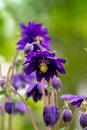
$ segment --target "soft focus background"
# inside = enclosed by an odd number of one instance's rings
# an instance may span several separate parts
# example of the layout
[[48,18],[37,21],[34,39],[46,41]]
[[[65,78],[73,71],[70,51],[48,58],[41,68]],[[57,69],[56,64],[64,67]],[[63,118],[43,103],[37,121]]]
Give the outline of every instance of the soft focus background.
[[[5,68],[6,72],[6,68],[10,62],[11,62],[12,56],[14,56],[16,48],[16,44],[17,42],[20,38],[20,29],[19,24],[24,22],[27,26],[28,21],[34,21],[43,23],[45,27],[49,28],[49,34],[52,38],[52,42],[51,43],[52,47],[52,51],[56,49],[58,56],[64,57],[67,61],[67,62],[65,66],[67,74],[64,76],[60,76],[62,80],[62,89],[59,95],[65,93],[69,93],[76,94],[74,93],[82,94],[80,93],[87,94],[87,88],[86,90],[87,84],[87,53],[84,48],[87,48],[87,0],[0,0],[0,61],[3,65],[2,64],[2,68]],[[44,130],[43,126],[42,111],[43,104],[44,103],[40,102],[36,104],[30,98],[29,103],[34,113],[35,119],[39,127],[39,130]],[[31,122],[26,116],[21,116],[19,115],[14,117],[15,124],[14,125],[14,129],[17,130],[33,130],[33,128]],[[6,128],[8,124],[6,121]],[[1,116],[0,119],[1,121]]]

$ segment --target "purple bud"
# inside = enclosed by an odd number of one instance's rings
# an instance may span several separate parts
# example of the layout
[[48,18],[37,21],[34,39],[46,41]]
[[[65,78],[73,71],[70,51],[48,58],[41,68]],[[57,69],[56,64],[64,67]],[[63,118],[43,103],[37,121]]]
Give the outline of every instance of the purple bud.
[[58,107],[53,105],[48,105],[44,107],[43,116],[44,121],[47,127],[48,126],[53,127],[56,123],[60,115],[60,111]]
[[62,84],[60,79],[58,77],[54,76],[52,80],[52,84],[53,88],[57,89],[55,90],[60,90],[61,84]]
[[62,118],[65,123],[70,122],[72,118],[72,111],[69,109],[64,109],[62,114]]
[[0,85],[2,88],[5,83],[5,81],[2,77],[2,79],[0,79]]
[[27,54],[32,51],[33,51],[34,48],[32,44],[27,44],[24,49],[25,54]]
[[87,127],[85,127],[84,130],[87,130]]
[[14,113],[15,107],[15,103],[11,101],[7,101],[5,104],[5,109],[8,114],[10,114]]
[[82,128],[83,128],[87,127],[87,112],[85,112],[81,114],[80,120],[80,124]]

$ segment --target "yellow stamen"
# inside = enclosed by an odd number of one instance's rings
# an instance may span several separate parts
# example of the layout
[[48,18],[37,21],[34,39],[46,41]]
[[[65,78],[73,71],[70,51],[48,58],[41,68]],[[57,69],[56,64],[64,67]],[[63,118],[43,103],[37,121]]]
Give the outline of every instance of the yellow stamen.
[[42,41],[43,39],[43,37],[39,37],[39,40]]
[[87,101],[83,101],[81,105],[81,111],[83,112],[87,111],[86,110]]
[[47,63],[41,63],[40,66],[40,71],[44,73],[46,73],[48,68],[46,64]]

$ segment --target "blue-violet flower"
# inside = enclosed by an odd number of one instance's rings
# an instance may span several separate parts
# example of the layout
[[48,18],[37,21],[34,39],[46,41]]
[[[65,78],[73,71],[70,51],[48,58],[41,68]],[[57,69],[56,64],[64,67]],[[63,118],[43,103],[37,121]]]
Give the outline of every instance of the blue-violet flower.
[[61,58],[57,58],[55,57],[55,53],[51,53],[47,51],[40,51],[36,52],[32,52],[27,55],[27,59],[25,63],[24,62],[25,66],[27,63],[26,71],[26,75],[28,75],[33,72],[36,71],[36,76],[38,81],[40,82],[42,79],[43,78],[47,80],[48,83],[51,77],[52,79],[55,74],[57,77],[58,73],[56,72],[59,72],[63,74],[64,74],[66,73],[64,68],[62,64],[66,62],[65,60]]
[[22,33],[21,31],[21,40],[17,43],[18,47],[17,49],[20,50],[24,50],[24,49],[27,44],[33,44],[34,48],[33,51],[36,51],[41,49],[40,46],[41,46],[47,50],[50,50],[50,44],[49,43],[51,39],[48,35],[47,37],[48,29],[47,28],[43,28],[41,23],[39,24],[40,23],[29,22],[27,26],[26,26],[23,24],[20,25]]

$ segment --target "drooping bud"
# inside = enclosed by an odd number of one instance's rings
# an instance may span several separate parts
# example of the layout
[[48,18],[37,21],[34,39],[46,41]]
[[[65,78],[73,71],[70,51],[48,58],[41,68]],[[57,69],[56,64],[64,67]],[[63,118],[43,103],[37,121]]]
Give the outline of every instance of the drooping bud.
[[1,78],[0,81],[0,87],[3,87],[5,83],[5,82],[4,78]]
[[58,77],[54,76],[52,80],[52,84],[53,88],[57,89],[55,90],[60,90],[61,84],[62,84],[60,79]]
[[34,47],[32,44],[26,44],[26,45],[24,49],[25,54],[27,54],[32,51],[33,51]]
[[83,128],[87,127],[87,112],[85,112],[81,114],[80,119],[80,124],[82,128]]
[[87,130],[87,127],[85,127],[84,130]]
[[12,101],[7,101],[5,104],[5,109],[8,114],[10,114],[14,113],[15,107],[15,103]]
[[62,114],[62,118],[65,123],[70,122],[72,118],[72,111],[69,109],[64,109]]
[[58,107],[53,105],[48,105],[44,107],[43,116],[44,121],[47,127],[48,126],[53,127],[56,123],[60,115],[60,111]]

